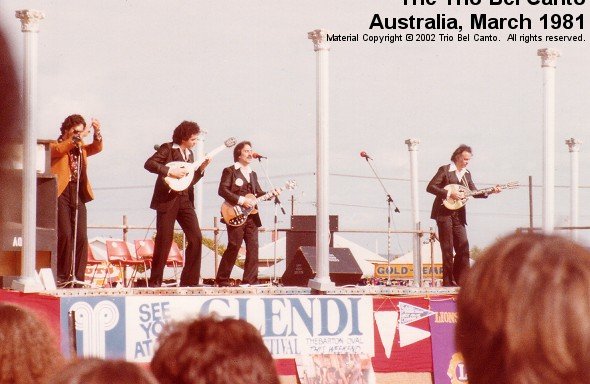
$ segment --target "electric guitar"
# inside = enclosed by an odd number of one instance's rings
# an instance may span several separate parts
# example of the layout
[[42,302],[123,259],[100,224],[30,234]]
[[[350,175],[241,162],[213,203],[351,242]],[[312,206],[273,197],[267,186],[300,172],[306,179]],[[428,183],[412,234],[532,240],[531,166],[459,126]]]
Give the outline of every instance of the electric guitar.
[[[255,205],[249,208],[238,205],[233,205],[224,200],[221,206],[221,214],[226,224],[233,226],[241,226],[246,222],[248,215],[257,213],[258,212],[255,208],[258,203],[269,199],[274,196],[272,191],[258,198],[257,198],[252,194],[248,194],[244,197],[250,199],[255,199]],[[286,189],[292,190],[296,187],[296,183],[294,180],[290,180],[285,183],[285,187],[279,189],[279,193]]]
[[[166,164],[166,166],[170,168],[177,167],[185,169],[188,173],[183,177],[178,179],[173,177],[168,176],[164,177],[164,180],[172,190],[179,192],[184,190],[189,187],[193,179],[195,170],[204,162],[198,163],[192,163],[180,161],[174,161]],[[235,145],[237,141],[234,137],[230,137],[221,145],[206,154],[205,159],[211,159],[223,150]]]
[[445,207],[451,210],[456,210],[464,206],[467,202],[470,197],[489,193],[493,191],[497,187],[501,189],[513,189],[519,186],[519,182],[509,182],[509,183],[488,188],[479,190],[472,191],[467,187],[463,185],[457,184],[450,184],[444,187],[445,190],[453,192],[461,193],[463,197],[459,200],[455,200],[450,197],[442,201]]

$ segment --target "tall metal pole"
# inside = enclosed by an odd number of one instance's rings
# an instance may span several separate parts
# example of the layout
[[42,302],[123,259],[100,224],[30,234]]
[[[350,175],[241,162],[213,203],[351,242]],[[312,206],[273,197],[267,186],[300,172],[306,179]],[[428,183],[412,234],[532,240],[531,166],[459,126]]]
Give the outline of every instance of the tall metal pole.
[[[417,154],[420,141],[419,139],[408,139],[404,142],[408,147],[410,155],[411,183],[411,189],[412,211],[414,230],[420,230],[419,202],[418,185],[418,171]],[[418,232],[413,235],[413,250],[414,286],[418,287],[422,285],[422,268],[421,245],[421,236]]]
[[13,283],[12,288],[18,290],[26,292],[38,291],[43,288],[36,284],[35,280],[36,240],[36,209],[37,204],[36,155],[37,136],[36,132],[37,124],[37,87],[38,41],[39,21],[44,19],[44,14],[36,10],[19,10],[14,14],[21,22],[21,30],[24,34],[24,64],[23,87],[24,114],[23,118],[24,124],[23,149],[23,185],[22,190],[23,194],[22,209],[22,236],[23,240],[22,249],[21,277]]
[[543,129],[544,133],[543,150],[544,161],[543,162],[543,195],[542,228],[545,233],[551,233],[554,229],[555,203],[555,194],[554,190],[555,180],[555,142],[554,138],[555,132],[555,73],[556,61],[560,54],[558,50],[544,48],[537,51],[537,55],[541,57],[542,61],[543,75]]
[[308,38],[312,40],[316,54],[316,174],[316,194],[317,198],[316,219],[316,276],[308,282],[308,287],[320,291],[324,291],[336,285],[330,280],[329,271],[329,192],[329,64],[329,55],[330,45],[327,41],[328,30],[317,29],[308,33]]
[[[199,222],[202,222],[203,218],[202,216],[203,208],[203,181],[197,183],[195,187],[196,202],[195,206],[197,215]],[[205,158],[204,146],[205,136],[207,134],[207,130],[201,129],[199,135],[197,136],[196,151],[196,156],[195,163],[201,163]]]
[[[570,153],[570,205],[570,227],[578,227],[579,188],[579,150],[582,143],[579,139],[571,138],[565,141]],[[571,231],[571,237],[573,240],[577,240],[578,236],[577,230],[573,229]]]

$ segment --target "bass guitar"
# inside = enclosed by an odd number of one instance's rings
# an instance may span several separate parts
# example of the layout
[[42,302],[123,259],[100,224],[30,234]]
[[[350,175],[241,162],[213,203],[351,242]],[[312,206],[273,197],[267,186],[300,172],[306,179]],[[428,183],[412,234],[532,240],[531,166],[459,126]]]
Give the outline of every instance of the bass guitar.
[[[259,202],[267,200],[274,196],[272,191],[258,198],[257,198],[252,194],[247,194],[245,197],[256,201],[253,207],[248,208],[238,205],[233,205],[224,200],[221,206],[221,214],[226,224],[233,226],[240,226],[244,224],[250,214],[256,214],[258,211],[254,208]],[[279,194],[286,189],[292,190],[296,187],[296,183],[293,179],[286,182],[284,187],[278,189]]]
[[[182,191],[189,187],[193,179],[195,170],[198,169],[203,162],[199,163],[193,163],[178,161],[174,161],[166,164],[167,167],[171,168],[176,167],[181,168],[187,171],[187,174],[181,178],[176,178],[168,176],[164,177],[164,180],[171,189],[178,192]],[[205,159],[211,159],[223,150],[231,147],[235,145],[237,141],[234,137],[230,137],[221,145],[217,147],[205,155]]]
[[451,210],[455,210],[459,209],[464,206],[469,198],[474,196],[486,194],[490,193],[497,187],[501,189],[513,189],[519,186],[519,182],[509,182],[509,183],[497,186],[484,189],[471,191],[470,189],[463,185],[459,184],[450,184],[444,187],[445,190],[462,194],[462,198],[457,200],[450,198],[443,200],[443,205],[447,208]]

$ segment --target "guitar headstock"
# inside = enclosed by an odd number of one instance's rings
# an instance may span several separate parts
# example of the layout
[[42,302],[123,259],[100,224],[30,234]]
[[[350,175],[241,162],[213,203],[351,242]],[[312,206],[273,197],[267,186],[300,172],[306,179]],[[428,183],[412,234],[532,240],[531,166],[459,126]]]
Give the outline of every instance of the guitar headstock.
[[297,184],[295,180],[289,179],[285,184],[285,189],[292,190],[296,188]]
[[504,185],[503,187],[507,189],[514,189],[519,187],[520,185],[518,181],[513,181]]
[[228,147],[228,148],[233,146],[236,145],[237,141],[235,137],[231,137],[224,141],[225,146]]

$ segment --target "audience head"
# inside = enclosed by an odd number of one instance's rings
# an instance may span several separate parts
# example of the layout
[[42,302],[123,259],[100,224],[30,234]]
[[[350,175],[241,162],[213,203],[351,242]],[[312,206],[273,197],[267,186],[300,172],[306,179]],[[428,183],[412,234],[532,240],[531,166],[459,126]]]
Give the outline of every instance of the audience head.
[[590,251],[560,236],[537,234],[517,234],[502,238],[485,251],[468,273],[458,297],[458,321],[456,329],[456,341],[458,349],[463,355],[470,384],[512,383],[517,384],[582,384],[590,381],[590,280]]
[[54,373],[54,376],[46,383],[57,384],[105,384],[110,383],[141,384],[159,384],[148,368],[143,368],[137,364],[121,360],[105,360],[97,358],[85,358],[87,359],[74,360],[67,364],[64,369]]
[[151,363],[152,371],[161,384],[278,384],[279,382],[272,356],[266,347],[259,332],[254,326],[243,320],[226,318],[206,317],[197,319],[168,323],[158,338],[158,346]]
[[55,369],[61,366],[63,359],[58,347],[58,343],[55,337],[46,324],[42,321],[30,310],[20,306],[0,302],[0,384],[31,384],[40,382]]

